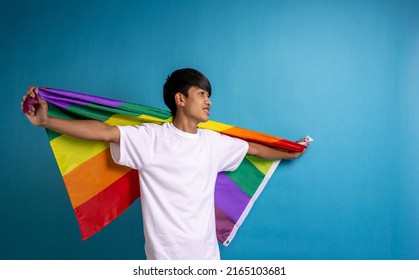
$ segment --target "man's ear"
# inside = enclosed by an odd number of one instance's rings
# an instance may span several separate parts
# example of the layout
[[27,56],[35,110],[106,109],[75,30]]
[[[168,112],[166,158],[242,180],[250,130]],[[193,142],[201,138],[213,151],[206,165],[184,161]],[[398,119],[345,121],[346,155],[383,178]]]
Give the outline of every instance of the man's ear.
[[175,99],[176,105],[180,106],[184,106],[185,102],[185,98],[187,98],[181,93],[179,92],[175,94]]

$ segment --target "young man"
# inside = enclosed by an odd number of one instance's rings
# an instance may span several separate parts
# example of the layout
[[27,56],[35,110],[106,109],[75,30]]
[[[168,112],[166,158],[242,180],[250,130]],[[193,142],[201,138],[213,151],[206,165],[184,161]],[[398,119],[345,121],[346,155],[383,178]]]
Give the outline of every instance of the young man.
[[214,195],[216,175],[222,171],[231,171],[237,168],[246,154],[268,159],[296,159],[301,153],[289,153],[259,144],[248,142],[211,131],[197,128],[199,123],[208,121],[211,107],[211,85],[207,78],[195,69],[180,69],[171,74],[164,85],[164,101],[173,114],[173,122],[161,125],[149,124],[115,127],[94,120],[66,120],[47,116],[47,102],[40,99],[35,88],[30,87],[24,99],[30,96],[39,100],[39,106],[30,108],[26,115],[33,125],[50,129],[60,133],[87,140],[106,141],[110,143],[112,157],[116,163],[140,170],[141,200],[145,238],[145,250],[148,259],[220,259],[215,224]]

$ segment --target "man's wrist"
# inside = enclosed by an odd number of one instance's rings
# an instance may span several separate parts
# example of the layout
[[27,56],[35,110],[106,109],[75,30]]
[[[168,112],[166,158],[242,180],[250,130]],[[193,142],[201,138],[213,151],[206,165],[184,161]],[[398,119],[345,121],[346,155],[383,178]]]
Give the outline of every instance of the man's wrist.
[[54,118],[52,117],[48,116],[42,120],[39,126],[45,128],[51,128],[51,120]]

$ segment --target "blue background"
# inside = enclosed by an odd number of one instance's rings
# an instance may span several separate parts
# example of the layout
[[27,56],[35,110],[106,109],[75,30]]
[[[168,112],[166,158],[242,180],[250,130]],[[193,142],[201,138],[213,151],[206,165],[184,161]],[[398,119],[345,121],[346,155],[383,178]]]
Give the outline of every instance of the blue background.
[[0,229],[0,259],[144,259],[141,214],[138,202],[98,234],[86,241],[81,240],[78,226],[44,131],[29,124],[20,110],[20,101],[29,85],[45,86],[82,92],[164,108],[161,93],[164,80],[175,69],[189,67],[200,69],[211,81],[213,86],[212,119],[296,140],[310,134],[315,140],[307,153],[297,160],[281,164],[230,246],[221,249],[222,259],[419,259],[419,128],[419,1],[181,1],[177,0],[143,1],[51,1],[8,1],[2,1],[0,12],[1,106]]

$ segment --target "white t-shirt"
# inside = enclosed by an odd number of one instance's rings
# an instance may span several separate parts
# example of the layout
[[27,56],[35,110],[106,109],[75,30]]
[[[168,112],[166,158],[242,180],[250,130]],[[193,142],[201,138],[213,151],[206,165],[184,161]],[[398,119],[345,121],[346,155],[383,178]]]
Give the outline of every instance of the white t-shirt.
[[221,171],[232,171],[237,168],[245,156],[248,149],[247,142],[209,130],[201,129],[195,134],[186,133],[178,129],[171,123],[166,123],[162,125],[146,124],[135,126],[120,126],[120,144],[111,144],[112,157],[116,163],[140,170],[141,200],[145,239],[145,251],[148,259],[220,259],[215,224],[214,193],[217,173]]

